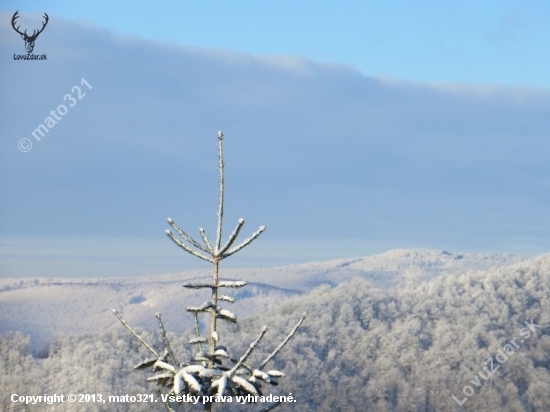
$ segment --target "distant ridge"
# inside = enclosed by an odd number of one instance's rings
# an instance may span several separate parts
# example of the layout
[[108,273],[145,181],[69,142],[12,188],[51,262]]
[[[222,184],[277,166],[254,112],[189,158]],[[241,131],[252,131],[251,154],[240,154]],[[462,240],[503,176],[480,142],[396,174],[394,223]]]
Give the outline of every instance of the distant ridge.
[[[114,278],[50,278],[0,279],[0,309],[3,315],[0,321],[0,333],[19,331],[32,336],[33,347],[38,347],[42,341],[51,339],[55,333],[80,334],[112,329],[120,326],[110,312],[113,307],[119,309],[131,324],[154,330],[156,326],[155,312],[162,313],[168,328],[177,333],[189,327],[186,316],[180,316],[189,302],[200,302],[206,298],[201,293],[185,291],[180,285],[185,281],[209,277],[209,270],[194,270],[179,273],[153,276]],[[245,307],[257,314],[295,295],[305,293],[322,284],[326,284],[332,287],[355,278],[363,279],[376,288],[383,290],[408,281],[422,282],[440,275],[487,271],[492,268],[502,268],[533,259],[528,257],[494,253],[478,254],[418,249],[396,249],[377,255],[359,258],[351,258],[258,269],[221,269],[222,278],[247,281],[250,286],[235,305],[235,312],[246,316]]]

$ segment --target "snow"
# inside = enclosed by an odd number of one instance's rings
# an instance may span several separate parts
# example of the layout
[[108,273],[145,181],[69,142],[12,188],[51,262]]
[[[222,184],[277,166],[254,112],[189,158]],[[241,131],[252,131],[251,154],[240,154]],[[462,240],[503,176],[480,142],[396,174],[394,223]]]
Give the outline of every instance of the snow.
[[212,309],[212,303],[208,301],[206,301],[199,307],[187,307],[186,310],[190,312],[203,312],[209,310],[211,307]]
[[[178,372],[177,376],[181,376],[181,377],[189,387],[191,389],[197,392],[201,392],[201,388],[200,386],[196,379],[191,375],[182,370],[182,371]],[[175,392],[178,393],[180,392]]]
[[175,368],[171,365],[165,362],[161,361],[157,361],[154,365],[156,367],[158,367],[169,371],[175,374],[176,372]]
[[180,370],[181,373],[182,371],[189,374],[196,373],[200,373],[204,371],[205,369],[205,367],[201,365],[189,365]]
[[236,316],[231,312],[225,309],[221,309],[220,311],[219,309],[219,315],[221,315],[223,317],[228,318],[232,320],[236,320]]
[[212,387],[218,387],[218,393],[217,391],[218,396],[222,396],[224,394],[227,382],[227,375],[224,374],[221,378],[213,382]]
[[184,288],[195,289],[200,289],[207,288],[211,288],[212,285],[207,283],[185,283],[182,285]]
[[239,377],[240,376],[232,376],[231,379],[233,382],[245,390],[249,393],[254,396],[255,396],[259,395],[255,387],[249,382],[244,379]]
[[[112,308],[119,310],[129,324],[149,330],[158,330],[158,325],[154,312],[161,312],[168,332],[181,333],[192,329],[193,321],[192,316],[181,317],[181,302],[200,302],[204,300],[210,288],[211,271],[207,269],[162,275],[120,278],[10,278],[0,279],[0,309],[3,315],[0,321],[0,333],[17,330],[31,335],[32,349],[38,350],[58,332],[67,335],[93,333],[100,330],[120,329],[120,322],[110,313]],[[289,297],[302,293],[322,284],[334,285],[359,277],[376,287],[385,289],[410,280],[423,282],[440,275],[455,275],[471,271],[485,271],[492,267],[503,268],[539,259],[549,259],[549,256],[529,257],[505,254],[477,254],[418,249],[389,251],[380,255],[260,269],[234,269],[221,267],[222,285],[235,283],[245,279],[248,283],[245,295],[236,294],[237,301],[233,310],[242,318],[258,313],[282,302]],[[182,282],[187,282],[185,289],[181,287]]]
[[165,379],[169,379],[173,377],[174,376],[173,374],[169,372],[165,372],[165,373],[155,375],[147,378],[147,381],[152,382],[159,380]]
[[254,371],[253,369],[253,376],[262,380],[269,382],[271,381],[269,374],[259,370],[255,369]]
[[227,358],[229,358],[229,356],[227,352],[225,350],[219,349],[220,350],[215,350],[214,354],[215,356],[219,356]]
[[242,281],[220,281],[222,282],[218,282],[218,286],[221,287],[239,288],[245,286],[246,284],[246,282]]
[[191,344],[206,343],[208,339],[200,337],[198,338],[190,339],[188,343]]
[[157,358],[152,358],[154,359],[148,359],[140,363],[134,367],[136,370],[139,369],[143,369],[151,367],[157,362]]
[[183,379],[181,373],[177,373],[174,379],[174,381],[173,390],[176,395],[178,395],[182,392],[183,388]]

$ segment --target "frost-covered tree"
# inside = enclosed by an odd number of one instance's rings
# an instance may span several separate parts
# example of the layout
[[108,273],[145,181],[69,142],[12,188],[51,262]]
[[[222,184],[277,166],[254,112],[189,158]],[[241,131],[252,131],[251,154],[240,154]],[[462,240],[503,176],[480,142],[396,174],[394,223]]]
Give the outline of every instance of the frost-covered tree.
[[[188,342],[198,350],[195,356],[186,362],[180,363],[168,339],[162,320],[161,315],[156,313],[164,346],[163,351],[158,351],[129,326],[120,314],[114,309],[115,314],[126,328],[142,343],[153,356],[137,365],[136,369],[151,369],[154,374],[146,380],[158,383],[157,392],[168,410],[174,411],[175,404],[180,405],[185,403],[185,395],[206,397],[214,400],[204,403],[204,411],[212,411],[213,402],[223,402],[226,396],[242,396],[255,403],[262,394],[263,385],[277,385],[277,379],[284,377],[284,373],[276,370],[263,371],[267,365],[294,335],[306,317],[305,313],[279,345],[258,365],[254,367],[248,363],[249,357],[267,332],[267,326],[263,327],[257,337],[240,357],[232,357],[227,347],[222,344],[218,328],[218,320],[233,323],[237,323],[237,317],[231,311],[220,306],[221,302],[234,303],[236,298],[221,293],[225,289],[243,288],[247,283],[243,281],[220,281],[219,276],[220,261],[234,254],[250,244],[265,230],[265,225],[261,227],[249,237],[236,246],[234,244],[244,224],[244,219],[240,219],[226,243],[222,245],[222,229],[224,206],[224,185],[223,134],[218,131],[218,142],[219,198],[217,214],[217,229],[214,243],[210,242],[203,228],[199,228],[202,243],[194,239],[178,227],[172,219],[168,219],[169,224],[182,240],[177,238],[169,229],[165,232],[175,244],[186,252],[213,265],[212,279],[211,283],[184,283],[182,287],[190,289],[210,289],[210,299],[199,306],[186,308],[194,318],[194,327],[195,337]],[[200,329],[199,315],[206,315],[209,319],[209,326],[206,337]],[[277,402],[261,409],[266,412],[273,409],[281,403]]]

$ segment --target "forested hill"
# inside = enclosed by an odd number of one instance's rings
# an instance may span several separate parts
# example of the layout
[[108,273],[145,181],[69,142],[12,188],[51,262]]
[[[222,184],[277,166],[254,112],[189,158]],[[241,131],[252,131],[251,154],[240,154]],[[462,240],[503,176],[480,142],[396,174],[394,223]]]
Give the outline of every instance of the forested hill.
[[[287,375],[272,392],[285,395],[291,392],[297,403],[280,405],[277,410],[354,411],[550,411],[550,254],[487,270],[444,273],[424,281],[412,278],[388,290],[379,289],[364,279],[352,280],[333,287],[324,284],[307,294],[291,297],[260,315],[240,320],[238,325],[224,326],[220,331],[221,340],[234,356],[240,356],[257,335],[263,325],[270,327],[265,339],[251,361],[261,359],[280,341],[304,311],[309,312],[306,322],[269,368],[283,370]],[[145,382],[148,373],[133,371],[132,366],[147,355],[120,325],[116,332],[98,333],[80,337],[60,337],[40,359],[24,351],[29,341],[20,336],[0,338],[0,386],[6,394],[21,391],[36,393],[70,392],[116,394],[152,392]],[[172,343],[184,359],[185,342],[193,336],[191,330]],[[118,411],[151,410],[151,405],[119,405]],[[258,407],[237,408],[234,404],[231,410],[257,411]],[[88,410],[106,410],[100,406],[90,405]],[[56,410],[42,404],[40,411]],[[10,402],[3,402],[4,411]]]
[[[43,343],[52,339],[55,333],[74,334],[92,333],[98,330],[112,330],[119,326],[111,313],[111,308],[117,308],[133,324],[150,330],[156,328],[155,312],[160,312],[172,331],[179,333],[192,326],[191,318],[181,316],[182,306],[187,302],[203,302],[201,292],[183,290],[181,284],[186,281],[209,280],[210,268],[203,270],[185,271],[180,273],[140,277],[118,278],[42,278],[0,279],[0,333],[11,331],[20,331],[31,336],[32,350],[40,349]],[[255,269],[227,269],[222,266],[221,275],[224,279],[245,280],[249,285],[235,296],[239,300],[233,310],[242,317],[262,312],[292,296],[305,293],[322,284],[335,285],[358,277],[381,289],[387,289],[408,280],[427,280],[442,273],[454,275],[474,270],[481,271],[494,267],[500,268],[529,259],[521,256],[498,254],[473,254],[428,250],[392,250],[382,254],[359,258],[299,264],[279,267]]]
[[[282,330],[305,309],[310,314],[299,336],[292,343],[292,348],[281,357],[279,367],[287,373],[292,384],[284,387],[316,411],[529,411],[550,411],[550,254],[504,269],[493,269],[486,272],[439,277],[425,283],[403,285],[388,293],[378,292],[362,280],[353,281],[334,288],[322,287],[307,296],[287,302],[284,306],[242,325],[242,331],[257,330],[263,323]],[[500,364],[496,357],[513,338],[518,347]],[[532,320],[541,327],[531,331],[524,322]],[[451,398],[453,394],[460,403],[466,398],[461,407]],[[484,368],[495,371],[489,377]],[[467,385],[473,388],[473,395],[469,389],[462,390]],[[488,360],[493,357],[492,369]]]

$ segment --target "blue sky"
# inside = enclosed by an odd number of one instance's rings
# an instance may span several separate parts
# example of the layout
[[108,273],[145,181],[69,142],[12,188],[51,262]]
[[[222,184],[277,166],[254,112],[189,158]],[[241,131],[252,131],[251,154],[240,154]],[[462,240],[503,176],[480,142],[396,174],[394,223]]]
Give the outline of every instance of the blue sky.
[[[368,255],[396,248],[428,248],[458,251],[536,254],[547,252],[550,238],[549,116],[550,94],[546,48],[549,30],[541,19],[550,8],[543,2],[443,2],[392,2],[392,6],[363,2],[347,2],[345,8],[335,2],[276,2],[167,2],[137,7],[130,2],[18,3],[7,1],[0,10],[0,48],[2,129],[0,147],[0,276],[120,276],[162,273],[206,266],[177,249],[164,235],[168,216],[193,235],[201,225],[214,234],[217,188],[216,130],[226,133],[227,195],[225,234],[231,230],[239,217],[247,218],[243,236],[265,223],[269,229],[249,248],[223,263],[232,266],[267,266]],[[37,40],[34,53],[48,55],[47,61],[14,61],[13,54],[24,54],[24,43],[10,26],[11,15],[19,8],[21,27],[40,28],[40,16],[47,11],[51,21]],[[39,142],[30,134],[78,86],[86,93]],[[16,146],[23,137],[34,143],[31,151],[23,154]],[[83,77],[93,88],[83,86]]]
[[41,13],[45,11],[54,16],[87,23],[124,35],[195,47],[236,51],[261,55],[296,55],[319,61],[353,66],[367,76],[386,76],[415,81],[438,82],[491,83],[550,87],[550,81],[546,70],[550,63],[548,48],[550,32],[546,17],[550,14],[550,3],[543,0],[512,1],[508,0],[467,1],[461,0],[439,1],[394,1],[388,2],[360,0],[339,1],[315,0],[242,1],[165,1],[156,3],[129,1],[114,2],[100,0],[72,2],[3,1],[0,9],[8,12]]

